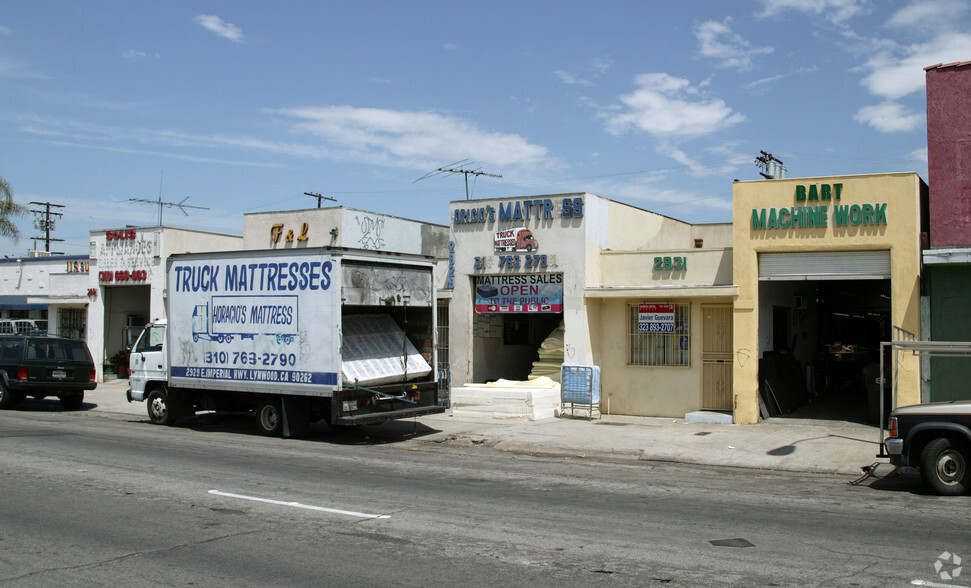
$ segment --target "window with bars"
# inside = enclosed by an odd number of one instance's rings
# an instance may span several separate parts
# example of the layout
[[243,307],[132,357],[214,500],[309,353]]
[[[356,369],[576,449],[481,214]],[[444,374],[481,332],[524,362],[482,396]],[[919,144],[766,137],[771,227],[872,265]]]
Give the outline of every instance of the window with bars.
[[628,365],[690,367],[690,303],[676,303],[674,310],[674,333],[638,333],[639,311],[639,306],[635,304],[629,306],[628,336],[629,342],[629,352]]

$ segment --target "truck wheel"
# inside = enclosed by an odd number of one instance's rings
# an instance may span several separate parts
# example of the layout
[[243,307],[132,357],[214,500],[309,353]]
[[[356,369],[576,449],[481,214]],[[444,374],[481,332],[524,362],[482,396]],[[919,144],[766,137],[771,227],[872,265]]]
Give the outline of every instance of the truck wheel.
[[268,398],[260,401],[256,409],[257,427],[260,434],[265,436],[280,437],[282,434],[282,417],[279,398]]
[[168,396],[165,390],[156,388],[150,393],[147,399],[147,409],[148,415],[152,423],[163,425],[172,425],[175,421],[172,411],[170,409]]
[[77,410],[82,406],[84,398],[84,391],[62,396],[60,398],[60,402],[63,408],[67,410]]
[[14,393],[10,391],[7,387],[0,383],[0,410],[10,409],[15,403]]
[[968,468],[966,450],[949,438],[937,438],[926,445],[920,456],[920,472],[925,483],[937,493],[943,495],[960,495],[966,492],[971,478]]

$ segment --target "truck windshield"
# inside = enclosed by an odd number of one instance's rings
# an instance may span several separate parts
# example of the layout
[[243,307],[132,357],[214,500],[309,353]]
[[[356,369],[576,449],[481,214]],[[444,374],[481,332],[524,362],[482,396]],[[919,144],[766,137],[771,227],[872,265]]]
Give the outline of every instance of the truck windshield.
[[136,344],[134,351],[138,352],[161,351],[165,335],[165,327],[158,325],[150,325],[143,331]]

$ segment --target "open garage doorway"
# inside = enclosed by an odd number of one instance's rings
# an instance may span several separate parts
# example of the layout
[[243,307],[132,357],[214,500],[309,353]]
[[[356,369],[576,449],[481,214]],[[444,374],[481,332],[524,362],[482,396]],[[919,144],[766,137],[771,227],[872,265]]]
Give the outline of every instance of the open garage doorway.
[[759,370],[763,401],[771,413],[800,418],[834,419],[878,424],[879,418],[879,385],[880,343],[891,337],[891,281],[887,279],[848,279],[838,280],[771,281],[760,283],[760,344],[762,351]]

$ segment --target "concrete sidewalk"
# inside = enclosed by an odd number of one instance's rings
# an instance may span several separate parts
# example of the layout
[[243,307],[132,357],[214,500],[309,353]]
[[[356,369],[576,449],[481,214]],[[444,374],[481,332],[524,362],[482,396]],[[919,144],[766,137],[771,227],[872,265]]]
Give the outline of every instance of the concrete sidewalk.
[[[454,417],[449,413],[421,417],[418,421],[437,432],[419,437],[418,442],[466,446],[482,446],[521,453],[624,460],[660,461],[805,472],[861,475],[861,468],[877,462],[886,464],[887,460],[878,458],[879,427],[843,421],[785,418],[772,418],[755,425],[685,423],[682,419],[606,415],[601,418],[560,417],[535,421],[503,420],[473,416]],[[117,378],[98,385],[97,389],[86,393],[85,403],[98,405],[91,412],[128,414],[148,418],[144,402],[128,403],[125,396],[129,381]]]

